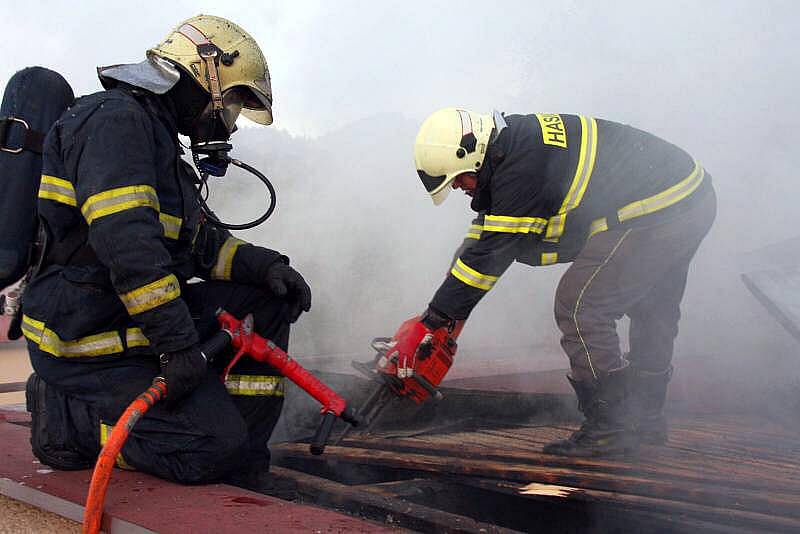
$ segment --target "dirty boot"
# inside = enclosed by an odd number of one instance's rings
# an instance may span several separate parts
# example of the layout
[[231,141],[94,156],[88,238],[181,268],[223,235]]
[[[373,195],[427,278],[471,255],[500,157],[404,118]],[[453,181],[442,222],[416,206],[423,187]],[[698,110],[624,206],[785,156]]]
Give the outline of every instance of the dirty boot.
[[54,468],[62,470],[79,470],[92,468],[94,461],[69,448],[53,442],[48,432],[48,421],[46,403],[46,397],[47,387],[44,381],[34,373],[28,379],[26,385],[26,409],[31,415],[31,442],[33,453],[42,463]]
[[631,390],[631,408],[634,424],[639,440],[643,443],[661,445],[667,442],[667,423],[662,411],[667,393],[667,387],[673,372],[673,366],[664,370],[655,372],[634,368],[632,375]]
[[635,451],[638,443],[631,429],[626,412],[630,369],[626,361],[624,367],[610,371],[606,377],[593,382],[580,382],[568,376],[569,381],[575,390],[579,401],[579,408],[586,418],[581,427],[568,438],[547,444],[544,448],[545,453],[558,455],[586,457],[619,455]]

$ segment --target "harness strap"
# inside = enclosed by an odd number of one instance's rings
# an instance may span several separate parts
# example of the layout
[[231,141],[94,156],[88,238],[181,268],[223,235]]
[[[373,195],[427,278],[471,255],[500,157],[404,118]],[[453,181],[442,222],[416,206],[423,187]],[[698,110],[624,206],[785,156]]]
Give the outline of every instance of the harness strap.
[[[24,120],[17,117],[11,116],[9,117],[0,117],[0,151],[16,154],[26,150],[42,155],[43,144],[46,133],[31,129],[28,123]],[[16,147],[11,147],[7,146],[7,142],[10,131],[15,124],[24,128],[25,132],[21,144]]]

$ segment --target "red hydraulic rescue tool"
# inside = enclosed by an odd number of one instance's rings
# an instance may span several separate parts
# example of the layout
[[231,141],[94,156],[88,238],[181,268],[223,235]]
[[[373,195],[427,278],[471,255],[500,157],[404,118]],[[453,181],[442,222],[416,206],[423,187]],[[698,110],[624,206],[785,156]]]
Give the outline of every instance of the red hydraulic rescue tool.
[[[310,453],[317,455],[323,453],[335,421],[339,417],[356,427],[360,421],[344,399],[290,357],[270,340],[265,339],[253,331],[253,318],[250,314],[241,321],[227,312],[220,310],[217,315],[222,329],[203,344],[202,351],[210,362],[229,345],[238,350],[221,375],[223,382],[232,367],[245,355],[262,362],[266,362],[317,400],[322,406],[321,411],[323,418],[310,445]],[[83,532],[94,534],[100,532],[104,499],[110,475],[119,454],[131,430],[139,419],[154,405],[168,394],[167,385],[163,378],[157,376],[152,385],[129,406],[118,420],[107,442],[101,451],[96,464],[89,489],[84,516]]]
[[[457,348],[456,341],[463,327],[464,321],[457,321],[451,326],[442,327],[433,331],[430,338],[409,361],[398,362],[396,357],[389,358],[387,354],[404,334],[420,321],[420,317],[416,316],[404,322],[392,338],[374,338],[371,345],[376,352],[374,361],[365,363],[353,361],[353,366],[370,378],[380,383],[357,413],[356,416],[367,432],[374,425],[383,409],[395,398],[407,398],[420,405],[431,397],[438,401],[443,397],[438,387],[452,365]],[[351,427],[347,427],[333,444],[338,444],[347,434]]]

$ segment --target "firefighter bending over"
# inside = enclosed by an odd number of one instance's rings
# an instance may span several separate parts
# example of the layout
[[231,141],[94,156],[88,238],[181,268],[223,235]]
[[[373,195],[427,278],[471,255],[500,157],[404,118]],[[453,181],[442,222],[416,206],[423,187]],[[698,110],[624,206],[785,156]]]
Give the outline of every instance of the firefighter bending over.
[[[437,206],[452,189],[461,189],[472,198],[471,207],[477,214],[446,278],[433,297],[420,322],[393,350],[413,353],[431,330],[466,319],[479,300],[490,290],[514,260],[533,266],[571,262],[559,283],[555,298],[555,318],[563,335],[561,343],[570,360],[570,379],[586,421],[570,438],[546,445],[546,453],[580,456],[621,454],[635,449],[640,442],[663,444],[668,436],[662,409],[672,370],[671,362],[689,264],[715,218],[716,201],[709,174],[686,151],[634,127],[586,116],[559,114],[491,115],[451,108],[435,112],[423,123],[416,138],[415,157],[418,175]],[[626,314],[630,319],[630,353],[622,356],[615,322]]]
[[[43,263],[28,287],[23,306],[23,327],[35,372],[28,382],[27,398],[32,417],[32,447],[41,462],[62,470],[91,467],[107,434],[125,407],[159,375],[167,378],[167,403],[155,406],[134,428],[117,462],[176,482],[197,483],[226,478],[253,486],[269,465],[267,442],[282,409],[283,381],[272,368],[244,357],[223,383],[200,351],[199,342],[216,331],[215,309],[223,308],[237,316],[254,313],[256,331],[286,350],[290,324],[310,308],[310,289],[281,253],[247,243],[210,224],[198,205],[198,175],[181,157],[178,133],[190,136],[193,149],[228,140],[240,113],[262,125],[272,124],[272,97],[267,63],[255,40],[236,25],[222,18],[200,15],[181,24],[139,64],[112,66],[97,71],[106,90],[78,99],[56,123],[45,140],[38,209],[48,237]],[[187,284],[194,277],[205,281]]]

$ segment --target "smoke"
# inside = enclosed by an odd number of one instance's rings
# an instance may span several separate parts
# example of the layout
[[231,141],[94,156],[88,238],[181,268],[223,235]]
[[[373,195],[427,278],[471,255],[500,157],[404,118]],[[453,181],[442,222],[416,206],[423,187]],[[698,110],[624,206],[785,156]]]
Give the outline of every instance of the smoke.
[[[791,151],[799,139],[797,130],[790,127],[800,103],[794,89],[799,59],[791,52],[795,32],[787,22],[798,12],[790,2],[705,4],[673,3],[644,8],[632,3],[614,3],[610,8],[570,2],[558,8],[510,6],[507,15],[467,28],[441,18],[432,38],[430,19],[401,20],[397,24],[422,36],[403,51],[391,47],[398,34],[381,26],[384,40],[367,27],[355,35],[344,31],[332,46],[342,68],[326,73],[330,86],[365,84],[385,89],[388,83],[416,88],[402,95],[390,90],[357,101],[364,108],[357,114],[346,90],[317,95],[345,116],[357,117],[318,136],[298,137],[281,130],[242,129],[237,138],[237,153],[269,171],[279,189],[279,210],[269,225],[246,234],[250,240],[285,251],[314,287],[314,308],[294,329],[293,349],[296,354],[367,354],[367,341],[375,335],[389,335],[404,318],[423,310],[439,283],[471,219],[467,200],[456,193],[441,207],[435,209],[416,180],[410,151],[416,129],[426,114],[440,106],[466,104],[484,112],[494,107],[513,114],[541,111],[579,112],[631,124],[664,137],[694,154],[712,174],[719,199],[719,215],[692,266],[675,353],[676,378],[673,399],[694,408],[755,409],[775,400],[770,393],[797,381],[797,345],[746,291],[738,276],[749,267],[745,254],[796,235],[798,186],[793,176]],[[567,366],[557,347],[559,335],[552,318],[552,297],[563,266],[533,269],[515,264],[475,310],[463,337],[461,358],[487,358],[506,353],[530,359],[529,368]],[[447,61],[433,45],[428,58],[420,50],[434,43],[454,53]],[[376,54],[400,64],[390,72]],[[223,203],[233,209],[241,202],[228,195]],[[361,54],[352,53],[366,42],[373,44]],[[319,28],[325,40],[332,27]]]
[[[371,337],[390,334],[407,317],[422,311],[437,287],[472,217],[466,198],[455,192],[442,207],[434,208],[415,176],[411,152],[416,128],[436,108],[457,105],[481,111],[580,113],[631,124],[669,140],[695,155],[712,175],[719,199],[719,214],[691,269],[675,353],[676,377],[672,397],[694,407],[714,405],[737,409],[776,402],[769,393],[798,380],[797,347],[793,339],[756,303],[738,278],[749,267],[746,254],[796,236],[798,185],[793,157],[800,135],[795,125],[798,108],[797,3],[789,1],[627,2],[460,2],[456,4],[407,1],[374,4],[295,2],[290,6],[257,6],[246,3],[175,3],[144,11],[139,4],[106,8],[29,5],[16,7],[6,56],[20,63],[0,66],[0,77],[7,78],[24,64],[44,64],[64,73],[79,93],[97,90],[91,66],[136,60],[174,24],[198,11],[216,13],[241,23],[265,48],[273,76],[276,124],[270,128],[243,127],[235,136],[235,156],[267,172],[278,189],[278,208],[270,222],[241,236],[286,253],[314,290],[313,309],[293,328],[292,351],[297,355],[339,354],[366,359]],[[552,313],[553,294],[564,265],[533,269],[515,264],[477,307],[461,340],[460,361],[515,354],[533,368],[566,367]],[[263,208],[260,186],[232,176],[215,184],[210,204],[222,215],[241,221]],[[127,32],[118,32],[120,20],[131,20]]]

